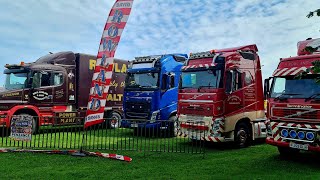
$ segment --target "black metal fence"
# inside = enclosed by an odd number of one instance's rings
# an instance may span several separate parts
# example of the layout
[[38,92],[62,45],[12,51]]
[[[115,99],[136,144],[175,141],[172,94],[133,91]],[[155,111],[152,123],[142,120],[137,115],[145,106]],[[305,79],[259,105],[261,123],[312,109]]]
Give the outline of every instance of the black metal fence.
[[[139,127],[131,128],[118,127],[122,124],[119,123],[117,128],[113,128],[109,126],[110,119],[105,119],[105,123],[98,124],[84,129],[82,125],[51,125],[41,126],[32,134],[31,141],[18,141],[12,138],[10,135],[11,128],[3,127],[0,133],[0,148],[6,148],[13,147],[27,149],[67,149],[100,150],[128,151],[151,152],[169,152],[192,153],[204,153],[204,144],[202,141],[192,140],[186,135],[180,136],[179,128],[179,123],[175,121],[156,121],[152,124],[159,124],[159,126],[149,127],[150,121],[130,120],[130,124],[139,124]],[[83,122],[82,118],[77,122]],[[197,139],[197,136],[192,138]]]

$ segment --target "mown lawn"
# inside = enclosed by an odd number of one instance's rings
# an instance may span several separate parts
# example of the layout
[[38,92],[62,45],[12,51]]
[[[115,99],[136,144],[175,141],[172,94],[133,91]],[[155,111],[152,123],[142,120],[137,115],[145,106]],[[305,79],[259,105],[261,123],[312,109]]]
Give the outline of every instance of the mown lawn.
[[117,152],[120,154],[129,155],[134,160],[130,163],[95,157],[76,157],[65,155],[54,155],[23,153],[4,153],[0,154],[0,160],[1,164],[0,173],[0,179],[320,179],[320,158],[317,154],[305,153],[291,160],[287,160],[280,158],[275,147],[263,144],[258,144],[245,149],[233,149],[226,146],[207,146],[204,160],[203,155],[197,154],[173,153],[148,153],[145,155],[139,152],[131,151]]

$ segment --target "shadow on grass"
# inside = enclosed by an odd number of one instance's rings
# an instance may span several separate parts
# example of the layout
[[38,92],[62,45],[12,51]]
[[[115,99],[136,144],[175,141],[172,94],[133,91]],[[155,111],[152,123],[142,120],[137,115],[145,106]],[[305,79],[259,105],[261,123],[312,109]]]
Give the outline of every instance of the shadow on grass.
[[[226,142],[218,143],[205,141],[204,143],[203,141],[203,148],[204,146],[205,150],[212,151],[216,150],[217,151],[223,151],[240,149],[242,149],[238,147],[233,143],[235,142]],[[253,146],[265,144],[265,139],[259,139],[250,143],[250,144],[247,148],[251,146]]]
[[284,157],[279,154],[279,153],[269,157],[270,161],[274,161],[286,164],[301,166],[301,165],[310,167],[311,168],[320,168],[320,163],[319,165],[320,159],[320,155],[314,152],[305,152],[303,151],[298,154],[294,156],[288,157]]

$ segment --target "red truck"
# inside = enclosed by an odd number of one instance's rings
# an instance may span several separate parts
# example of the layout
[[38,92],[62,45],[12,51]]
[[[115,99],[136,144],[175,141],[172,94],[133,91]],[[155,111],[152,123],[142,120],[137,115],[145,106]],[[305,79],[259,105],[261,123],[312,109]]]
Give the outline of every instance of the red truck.
[[[316,81],[320,78],[319,74],[315,74],[311,69],[314,61],[320,60],[320,39],[306,39],[308,40],[298,42],[298,52],[296,57],[281,58],[277,68],[274,72],[272,77],[265,80],[265,95],[267,98],[267,122],[268,136],[266,141],[267,143],[278,147],[279,153],[284,156],[291,156],[297,153],[301,150],[310,151],[320,151],[320,85]],[[311,48],[316,51],[313,53],[306,51],[306,47]]]
[[[6,75],[5,86],[5,91],[0,93],[0,126],[10,128],[10,120],[13,115],[24,115],[33,116],[33,133],[43,126],[56,126],[82,124],[86,113],[90,88],[93,74],[96,62],[96,56],[79,53],[74,53],[69,51],[50,54],[46,55],[31,63],[9,64],[5,65],[4,75]],[[123,60],[115,59],[114,72],[109,91],[105,113],[105,117],[112,117],[112,120],[108,121],[107,126],[115,128],[119,126],[119,122],[122,116],[122,105],[124,85],[128,62]]]
[[251,140],[266,137],[265,115],[264,106],[262,78],[260,60],[257,54],[258,50],[256,45],[249,45],[245,46],[198,53],[191,53],[186,65],[182,67],[182,71],[178,99],[178,115],[180,126],[180,135],[187,136],[194,140],[202,140],[214,142],[225,142],[230,141],[235,142],[237,146],[244,147],[248,145]]

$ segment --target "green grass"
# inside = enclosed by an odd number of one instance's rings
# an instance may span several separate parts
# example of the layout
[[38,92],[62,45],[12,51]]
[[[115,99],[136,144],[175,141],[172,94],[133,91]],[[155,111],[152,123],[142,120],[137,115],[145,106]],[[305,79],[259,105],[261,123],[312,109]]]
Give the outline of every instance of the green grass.
[[[285,160],[280,158],[276,148],[272,146],[260,143],[244,149],[234,149],[228,145],[224,144],[207,144],[204,149],[206,154],[170,153],[168,152],[198,152],[200,149],[197,145],[192,143],[186,138],[179,138],[147,137],[133,136],[132,130],[128,129],[109,130],[101,129],[98,131],[90,131],[86,136],[86,149],[98,149],[103,152],[111,152],[117,149],[116,153],[131,156],[134,160],[130,163],[95,157],[74,157],[67,155],[56,155],[25,153],[4,153],[0,154],[0,179],[96,179],[212,179],[320,179],[320,157],[318,154],[304,153],[292,160]],[[6,136],[0,137],[0,147],[17,147],[41,149],[79,149],[83,137],[81,132],[65,132],[48,130],[34,136],[32,141],[24,144],[15,142]],[[160,152],[149,152],[151,151],[162,151]],[[45,133],[51,131],[50,134]]]
[[280,158],[275,147],[263,144],[259,144],[245,149],[233,149],[226,146],[222,146],[218,147],[214,146],[206,147],[206,151],[205,158],[199,154],[169,153],[147,153],[146,155],[138,152],[117,152],[120,154],[129,155],[134,160],[130,163],[96,157],[74,157],[66,155],[54,155],[23,153],[4,153],[0,154],[0,160],[1,164],[0,173],[0,179],[319,179],[320,177],[320,157],[316,154],[304,153],[292,160],[285,160]]

